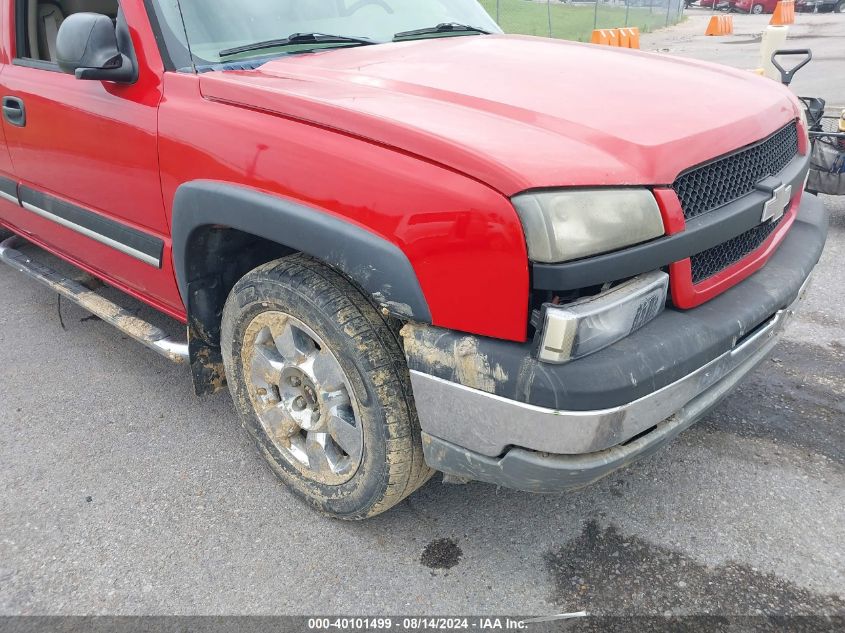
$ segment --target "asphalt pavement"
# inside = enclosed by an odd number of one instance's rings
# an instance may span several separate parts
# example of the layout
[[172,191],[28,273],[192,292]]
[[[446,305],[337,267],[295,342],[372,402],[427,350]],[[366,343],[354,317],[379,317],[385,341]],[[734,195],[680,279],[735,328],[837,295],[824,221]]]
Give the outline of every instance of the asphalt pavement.
[[9,268],[0,268],[0,424],[0,614],[544,614],[585,610],[592,613],[845,614],[845,203],[826,199],[833,216],[830,239],[805,306],[778,349],[719,408],[663,451],[583,491],[538,497],[482,484],[448,486],[436,479],[393,511],[362,524],[330,521],[305,507],[274,477],[241,428],[226,394],[199,400],[192,395],[189,375],[72,305],[57,306],[57,296]]
[[[764,14],[758,15],[733,14],[734,34],[724,36],[704,36],[707,24],[713,14],[713,10],[694,7],[686,11],[687,20],[677,26],[641,35],[641,48],[646,51],[704,60],[750,70],[762,67],[761,50],[762,34],[773,16]],[[813,62],[796,74],[792,87],[799,95],[825,98],[832,109],[845,109],[845,14],[824,13],[820,14],[797,14],[795,25],[790,25],[785,47],[791,49],[810,49],[813,54]],[[715,15],[725,15],[720,11]]]

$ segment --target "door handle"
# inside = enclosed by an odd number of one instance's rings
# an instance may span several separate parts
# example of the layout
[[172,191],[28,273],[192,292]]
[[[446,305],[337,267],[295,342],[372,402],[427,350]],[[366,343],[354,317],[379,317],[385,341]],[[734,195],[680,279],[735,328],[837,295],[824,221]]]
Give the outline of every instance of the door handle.
[[7,96],[2,98],[2,104],[3,116],[9,124],[19,127],[24,127],[26,124],[26,112],[24,102],[20,98]]

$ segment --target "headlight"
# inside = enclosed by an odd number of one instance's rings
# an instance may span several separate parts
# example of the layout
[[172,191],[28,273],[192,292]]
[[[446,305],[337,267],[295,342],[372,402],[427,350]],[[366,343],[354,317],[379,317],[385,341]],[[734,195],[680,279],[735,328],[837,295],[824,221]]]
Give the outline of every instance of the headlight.
[[612,251],[656,238],[666,234],[660,211],[653,194],[645,189],[596,189],[592,190],[564,190],[521,194],[514,197],[512,201],[521,219],[531,260],[543,263],[563,262]]
[[539,360],[550,363],[561,364],[592,354],[624,338],[645,325],[661,314],[665,307],[668,293],[669,278],[666,273],[656,271],[632,279],[604,293],[561,306],[546,304],[543,308],[543,318],[537,354]]

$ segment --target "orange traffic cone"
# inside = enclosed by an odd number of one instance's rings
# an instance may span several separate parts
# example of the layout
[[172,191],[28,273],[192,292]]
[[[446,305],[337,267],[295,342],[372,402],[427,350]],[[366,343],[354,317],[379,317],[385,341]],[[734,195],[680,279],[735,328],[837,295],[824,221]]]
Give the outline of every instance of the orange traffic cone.
[[717,36],[722,35],[722,23],[721,16],[712,16],[708,24],[705,34],[707,36]]
[[772,25],[785,25],[794,24],[795,20],[795,5],[794,0],[781,0],[777,4],[770,23]]

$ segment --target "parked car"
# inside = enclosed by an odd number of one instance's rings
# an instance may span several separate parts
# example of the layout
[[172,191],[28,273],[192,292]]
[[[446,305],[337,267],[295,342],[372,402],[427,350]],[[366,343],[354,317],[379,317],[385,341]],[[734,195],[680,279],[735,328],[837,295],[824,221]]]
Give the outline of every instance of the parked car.
[[704,8],[714,8],[714,4],[717,10],[728,11],[732,8],[735,3],[735,0],[700,0],[698,5]]
[[[0,258],[166,357],[189,365],[198,395],[229,389],[244,426],[274,471],[296,494],[330,516],[359,520],[390,509],[440,471],[454,481],[479,480],[534,493],[584,486],[660,448],[703,416],[771,351],[802,298],[825,243],[829,218],[819,200],[803,191],[809,167],[807,127],[799,101],[783,86],[743,71],[644,53],[547,39],[504,35],[475,0],[362,0],[357,2],[218,0],[210,12],[205,0],[1,0],[6,27],[0,36],[0,91],[4,107],[0,157],[0,224],[16,235],[1,243]],[[185,324],[186,338],[178,341],[40,260],[28,241]]]
[[735,11],[743,13],[748,13],[756,15],[767,13],[774,13],[778,3],[778,0],[736,0],[733,7]]
[[845,12],[845,0],[797,0],[796,5],[796,11],[803,12],[817,12],[821,13],[832,12],[841,13]]

